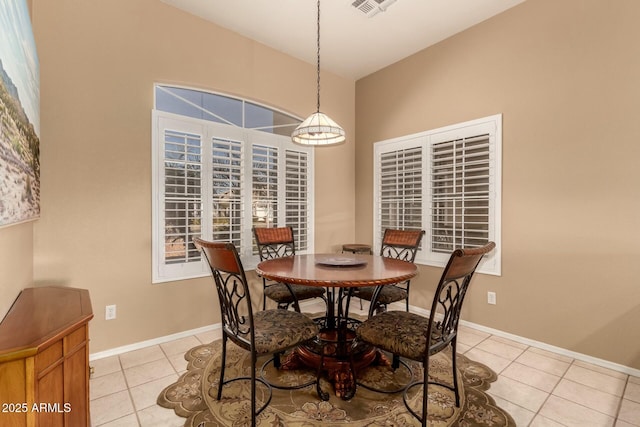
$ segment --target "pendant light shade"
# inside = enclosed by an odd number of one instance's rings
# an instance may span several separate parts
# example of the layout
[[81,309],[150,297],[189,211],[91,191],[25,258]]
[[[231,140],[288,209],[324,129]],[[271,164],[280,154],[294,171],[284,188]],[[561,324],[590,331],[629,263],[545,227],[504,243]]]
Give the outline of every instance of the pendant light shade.
[[311,115],[296,128],[292,134],[293,141],[300,144],[311,145],[327,145],[340,143],[345,141],[345,132],[338,124],[325,114],[320,112],[316,112]]
[[306,119],[296,128],[292,134],[292,140],[296,143],[306,145],[326,145],[337,144],[345,141],[345,132],[336,122],[320,111],[320,0],[317,3],[317,107],[316,112],[311,115]]

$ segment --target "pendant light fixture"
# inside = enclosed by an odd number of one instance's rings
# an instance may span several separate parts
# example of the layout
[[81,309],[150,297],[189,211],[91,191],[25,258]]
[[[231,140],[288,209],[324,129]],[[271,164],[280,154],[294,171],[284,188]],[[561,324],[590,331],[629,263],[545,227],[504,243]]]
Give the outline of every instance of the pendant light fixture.
[[317,3],[317,105],[316,112],[311,115],[306,119],[296,128],[292,134],[292,140],[297,143],[305,145],[326,145],[337,144],[345,141],[345,131],[334,121],[325,114],[320,112],[320,0]]

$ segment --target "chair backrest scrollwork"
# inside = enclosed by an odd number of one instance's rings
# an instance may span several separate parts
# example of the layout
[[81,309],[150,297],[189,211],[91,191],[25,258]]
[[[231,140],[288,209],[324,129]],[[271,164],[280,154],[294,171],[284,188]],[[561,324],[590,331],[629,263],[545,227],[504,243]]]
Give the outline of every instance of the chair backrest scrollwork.
[[463,302],[471,280],[482,257],[495,248],[495,243],[491,242],[482,247],[469,249],[457,249],[452,253],[439,281],[433,300],[428,324],[427,335],[430,339],[430,343],[427,347],[431,354],[438,352],[452,341],[456,337]]
[[422,238],[425,233],[423,230],[410,230],[386,229],[383,237],[380,254],[381,256],[403,260],[411,262],[415,260],[420,244]]
[[197,237],[194,241],[197,248],[201,250],[212,272],[220,304],[223,329],[230,339],[241,347],[253,350],[253,314],[249,287],[243,267],[237,251],[233,244],[207,241]]
[[292,227],[287,226],[285,227],[254,227],[253,230],[261,261],[295,255],[295,244]]

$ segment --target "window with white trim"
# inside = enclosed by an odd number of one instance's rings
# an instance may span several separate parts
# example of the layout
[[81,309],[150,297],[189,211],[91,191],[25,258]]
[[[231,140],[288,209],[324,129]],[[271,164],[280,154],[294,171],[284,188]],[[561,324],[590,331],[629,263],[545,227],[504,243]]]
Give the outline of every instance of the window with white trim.
[[251,227],[290,225],[294,230],[297,251],[303,253],[313,248],[313,169],[313,148],[294,145],[289,135],[300,122],[298,118],[247,101],[199,91],[158,85],[156,89],[156,108],[152,114],[153,200],[153,282],[164,282],[208,275],[208,271],[193,243],[193,237],[234,243],[241,256],[245,269],[253,269],[258,261]]
[[374,144],[374,245],[379,248],[385,228],[422,229],[426,232],[416,259],[417,263],[438,266],[444,266],[451,252],[459,247],[479,247],[490,241],[494,241],[498,247],[480,264],[479,272],[497,275],[501,275],[501,174],[502,118],[501,114],[381,142]]

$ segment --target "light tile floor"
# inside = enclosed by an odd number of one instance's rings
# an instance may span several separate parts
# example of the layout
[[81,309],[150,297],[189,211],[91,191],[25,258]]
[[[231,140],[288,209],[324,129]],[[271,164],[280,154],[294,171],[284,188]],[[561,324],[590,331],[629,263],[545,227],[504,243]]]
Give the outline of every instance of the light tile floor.
[[[459,352],[490,367],[499,375],[489,390],[499,405],[510,413],[518,426],[543,427],[574,426],[579,427],[640,427],[640,378],[631,376],[482,332],[468,327],[461,327],[459,333]],[[173,427],[183,426],[185,419],[156,404],[156,399],[162,389],[175,381],[186,369],[187,362],[183,358],[185,352],[191,348],[217,339],[220,333],[210,332],[90,362],[95,371],[90,383],[92,427]]]

